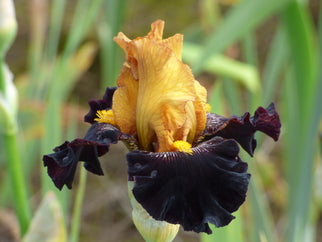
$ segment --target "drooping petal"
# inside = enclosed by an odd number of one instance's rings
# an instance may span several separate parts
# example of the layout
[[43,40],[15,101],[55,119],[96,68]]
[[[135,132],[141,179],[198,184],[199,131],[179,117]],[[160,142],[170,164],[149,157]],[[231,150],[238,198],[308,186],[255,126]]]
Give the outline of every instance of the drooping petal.
[[280,132],[281,124],[278,114],[273,103],[272,103],[265,109],[262,107],[260,107],[255,111],[255,115],[251,118],[249,112],[245,113],[242,117],[236,117],[226,118],[216,114],[210,113],[207,114],[207,122],[206,127],[202,134],[207,140],[215,136],[220,136],[227,139],[232,138],[236,140],[252,157],[256,146],[256,141],[254,138],[254,134],[256,131],[260,131],[266,134],[272,138],[276,141],[278,140]]
[[122,133],[115,127],[109,124],[99,123],[94,123],[91,127],[83,139],[76,139],[71,142],[67,141],[54,149],[54,153],[43,156],[44,166],[47,166],[47,171],[57,188],[61,190],[64,185],[71,189],[78,161],[83,161],[86,169],[91,172],[98,175],[103,175],[103,173],[98,158],[106,153],[109,149],[109,145],[117,143]]
[[94,119],[97,118],[96,114],[98,110],[112,109],[112,101],[113,95],[117,87],[113,87],[111,88],[107,87],[106,91],[102,99],[100,100],[91,100],[89,101],[90,111],[85,115],[84,120],[86,122],[93,124],[95,123]]
[[134,180],[135,184],[132,191],[136,199],[147,211],[154,219],[165,221],[175,224],[181,224],[185,230],[192,230],[196,232],[201,232],[212,233],[207,223],[211,223],[218,227],[227,225],[234,217],[231,213],[237,210],[244,201],[246,196],[250,175],[246,173],[247,169],[247,163],[242,162],[238,157],[239,149],[237,142],[233,140],[225,140],[220,137],[216,137],[192,149],[193,155],[183,152],[166,152],[156,153],[141,151],[133,151],[127,155],[129,180]]

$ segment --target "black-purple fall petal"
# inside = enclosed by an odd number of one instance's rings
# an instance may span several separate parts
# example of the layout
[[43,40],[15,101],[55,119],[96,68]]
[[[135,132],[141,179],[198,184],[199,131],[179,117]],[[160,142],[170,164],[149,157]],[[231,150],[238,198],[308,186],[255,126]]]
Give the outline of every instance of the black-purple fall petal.
[[112,107],[112,100],[114,92],[117,88],[118,87],[111,87],[113,88],[107,87],[106,91],[102,99],[100,100],[90,100],[88,103],[90,107],[90,111],[85,115],[84,120],[84,121],[92,124],[95,123],[94,119],[98,117],[97,116],[96,114],[98,110],[102,110],[111,109]]
[[205,130],[202,133],[206,140],[216,136],[220,136],[227,139],[231,138],[236,140],[248,153],[252,156],[256,147],[256,141],[254,138],[254,134],[256,131],[260,131],[266,134],[271,137],[276,141],[278,140],[280,132],[281,123],[277,112],[273,103],[271,103],[266,110],[260,106],[255,112],[255,114],[252,118],[248,112],[241,117],[234,116],[230,118],[226,118],[216,114],[210,113],[207,114],[207,121]]
[[117,143],[122,133],[115,127],[109,124],[100,123],[96,123],[92,125],[83,139],[76,139],[71,142],[66,141],[64,144],[55,148],[54,153],[43,156],[44,166],[47,166],[47,170],[48,174],[52,179],[56,187],[60,189],[60,191],[65,184],[70,189],[72,188],[72,184],[78,161],[83,161],[86,169],[91,172],[98,175],[103,175],[103,173],[98,158],[106,153],[109,149],[109,145]]
[[164,221],[175,224],[181,224],[185,230],[192,230],[196,232],[201,232],[212,233],[207,223],[211,223],[218,227],[227,225],[234,217],[231,213],[237,210],[244,201],[248,187],[250,175],[246,173],[247,169],[247,163],[241,161],[238,156],[239,150],[237,142],[233,139],[225,140],[219,136],[207,141],[192,149],[193,155],[183,152],[165,152],[157,153],[142,151],[135,151],[128,153],[127,158],[129,180],[134,180],[135,184],[133,189],[133,193],[136,199],[154,219]]

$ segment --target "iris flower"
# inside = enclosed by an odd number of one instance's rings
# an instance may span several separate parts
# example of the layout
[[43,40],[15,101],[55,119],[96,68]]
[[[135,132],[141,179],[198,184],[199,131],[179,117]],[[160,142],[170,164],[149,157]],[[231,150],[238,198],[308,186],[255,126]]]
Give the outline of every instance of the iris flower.
[[[164,21],[158,20],[151,25],[151,30],[146,36],[130,40],[121,32],[113,39],[124,50],[126,59],[117,81],[117,87],[107,88],[102,100],[93,100],[89,102],[90,110],[84,120],[92,125],[84,138],[66,142],[54,149],[54,153],[43,156],[44,165],[57,188],[61,189],[65,185],[71,190],[77,163],[81,160],[87,170],[98,175],[104,175],[98,158],[108,152],[110,145],[122,140],[131,151],[126,155],[128,172],[129,193],[133,207],[133,220],[140,232],[148,234],[150,230],[159,228],[175,236],[180,225],[186,230],[190,231],[211,233],[208,222],[218,227],[227,226],[234,217],[232,213],[238,209],[245,200],[250,177],[247,171],[248,165],[239,158],[239,145],[252,156],[256,147],[255,132],[260,131],[277,140],[279,136],[281,124],[273,103],[266,108],[259,107],[252,118],[248,112],[241,117],[234,116],[227,118],[209,112],[206,89],[195,80],[190,68],[181,61],[183,35],[177,34],[167,39],[162,39]],[[149,234],[142,237],[148,238]]]

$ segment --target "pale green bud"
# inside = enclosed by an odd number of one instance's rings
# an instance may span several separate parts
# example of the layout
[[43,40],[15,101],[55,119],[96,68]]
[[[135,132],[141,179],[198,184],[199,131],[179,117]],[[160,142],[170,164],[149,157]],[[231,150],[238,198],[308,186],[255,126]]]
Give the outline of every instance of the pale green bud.
[[14,5],[12,0],[0,0],[0,58],[3,58],[6,52],[12,43],[15,37],[17,30],[17,24],[16,20],[15,13]]
[[49,191],[46,195],[42,201],[35,214],[32,220],[28,230],[26,234],[22,240],[24,242],[47,241],[48,242],[67,242],[67,236],[66,229],[64,225],[64,219],[61,206],[54,193],[55,192]]
[[171,224],[164,221],[158,221],[152,218],[142,206],[138,203],[133,195],[132,190],[135,182],[128,181],[128,190],[131,204],[133,208],[132,215],[132,219],[137,229],[145,240],[145,241],[150,242],[170,242],[174,239],[178,232],[179,228],[179,224]]
[[10,71],[8,67],[5,65],[1,66],[0,64],[0,68],[4,68],[2,72],[4,77],[4,84],[5,89],[4,90],[0,90],[0,133],[12,134],[16,132],[17,131],[17,127],[16,118],[17,114],[18,100],[17,91],[13,83],[13,75]]

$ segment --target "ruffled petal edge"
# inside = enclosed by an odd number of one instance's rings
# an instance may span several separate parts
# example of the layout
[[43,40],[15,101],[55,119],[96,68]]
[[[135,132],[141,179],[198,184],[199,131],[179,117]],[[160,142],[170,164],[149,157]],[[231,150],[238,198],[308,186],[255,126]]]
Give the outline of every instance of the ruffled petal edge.
[[61,190],[65,184],[70,189],[72,188],[72,184],[76,170],[77,164],[79,161],[83,161],[86,169],[91,172],[98,175],[104,175],[98,158],[108,152],[110,144],[114,144],[118,142],[122,134],[117,128],[109,124],[95,123],[91,127],[83,139],[76,139],[71,142],[67,141],[54,149],[54,153],[43,156],[43,161],[49,175],[57,188]]
[[234,217],[231,213],[237,210],[245,200],[249,182],[250,174],[246,173],[247,169],[247,163],[241,161],[238,156],[239,150],[238,143],[234,140],[225,140],[220,137],[216,137],[192,149],[193,155],[183,152],[160,152],[156,153],[143,151],[133,151],[127,155],[127,159],[129,180],[134,180],[135,184],[132,191],[136,199],[143,207],[154,219],[164,221],[175,224],[181,224],[185,230],[192,230],[196,232],[201,232],[212,233],[207,223],[211,223],[218,227],[226,226]]

